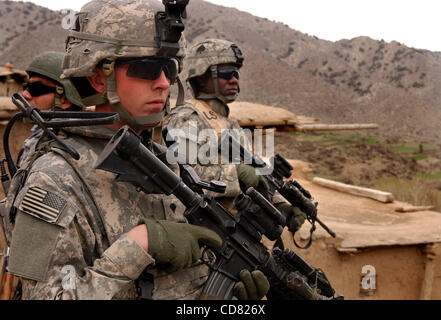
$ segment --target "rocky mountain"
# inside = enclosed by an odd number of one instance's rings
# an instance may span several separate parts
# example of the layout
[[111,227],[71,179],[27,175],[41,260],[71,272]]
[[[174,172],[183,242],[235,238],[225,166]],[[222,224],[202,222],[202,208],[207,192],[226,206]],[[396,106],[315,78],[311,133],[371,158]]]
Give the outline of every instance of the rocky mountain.
[[[389,43],[361,36],[353,39],[330,42],[294,30],[283,24],[254,16],[236,9],[216,5],[200,0],[191,0],[188,10],[186,37],[189,45],[206,38],[223,38],[237,43],[245,55],[245,63],[242,71],[240,100],[277,106],[287,109],[297,114],[320,118],[323,123],[377,123],[382,126],[376,133],[435,142],[441,135],[441,53],[411,48],[394,41]],[[10,60],[16,67],[24,68],[37,53],[48,50],[63,50],[66,32],[61,26],[63,14],[26,2],[0,1],[0,65]]]

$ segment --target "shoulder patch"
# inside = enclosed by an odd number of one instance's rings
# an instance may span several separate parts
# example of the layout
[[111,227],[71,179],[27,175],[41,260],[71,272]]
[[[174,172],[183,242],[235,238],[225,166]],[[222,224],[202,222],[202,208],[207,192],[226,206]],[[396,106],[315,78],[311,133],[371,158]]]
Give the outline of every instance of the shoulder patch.
[[20,204],[19,209],[26,213],[46,221],[50,223],[55,223],[58,219],[61,213],[66,205],[67,201],[53,193],[38,187],[29,188]]

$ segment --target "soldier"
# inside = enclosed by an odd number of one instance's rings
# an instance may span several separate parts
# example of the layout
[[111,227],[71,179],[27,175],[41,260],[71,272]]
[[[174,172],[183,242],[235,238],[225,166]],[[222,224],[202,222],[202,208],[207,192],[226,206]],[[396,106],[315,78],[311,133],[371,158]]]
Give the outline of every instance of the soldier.
[[[82,7],[77,16],[75,29],[71,30],[66,42],[67,52],[63,62],[64,72],[62,78],[70,78],[78,90],[85,105],[96,105],[96,111],[118,111],[121,121],[113,125],[89,128],[64,129],[59,136],[82,156],[76,161],[53,141],[41,139],[34,153],[26,159],[12,181],[7,201],[8,218],[15,223],[10,241],[9,272],[22,278],[22,299],[133,299],[139,296],[137,289],[142,281],[143,295],[156,299],[198,299],[210,272],[209,267],[200,260],[201,255],[200,244],[219,247],[222,241],[217,234],[207,229],[188,224],[171,197],[157,197],[138,192],[135,186],[129,183],[115,181],[115,175],[109,172],[94,169],[95,161],[115,131],[127,124],[143,137],[143,142],[157,154],[164,151],[159,145],[148,143],[146,132],[160,122],[165,113],[171,84],[175,82],[184,56],[184,40],[178,32],[166,38],[157,37],[167,26],[166,13],[157,9],[160,4],[129,0],[110,0],[105,2],[93,0]],[[235,293],[238,298],[260,299],[268,292],[269,283],[261,272],[244,272],[243,281],[237,283]],[[177,32],[172,28],[166,32]]]
[[[64,56],[64,52],[43,52],[34,58],[26,69],[29,76],[28,82],[24,84],[23,97],[33,106],[40,110],[73,111],[80,111],[84,107],[82,103],[79,95],[69,79],[60,79],[62,72],[61,66]],[[31,128],[31,134],[23,143],[23,147],[18,156],[17,164],[20,166],[24,160],[32,151],[34,147],[43,134],[43,130],[36,125]],[[0,294],[0,299],[4,299],[11,294],[4,288],[12,288],[6,284],[7,278],[0,277],[4,282],[5,286],[0,286],[3,290]],[[8,187],[8,183],[1,182],[6,195]],[[0,211],[3,210],[3,202],[0,202]],[[1,211],[0,216],[4,216]],[[0,221],[1,226],[4,221]]]
[[[55,110],[78,111],[82,110],[84,106],[76,89],[68,79],[60,79],[62,72],[61,66],[64,56],[64,52],[44,52],[33,59],[26,71],[29,75],[29,81],[24,86],[23,97],[33,106],[41,110]],[[24,141],[23,148],[19,156],[19,163],[25,159],[29,153],[31,149],[42,135],[42,129],[35,125],[31,130],[33,134]]]
[[[257,175],[254,168],[246,164],[222,164],[219,160],[217,164],[207,161],[201,161],[199,150],[201,146],[212,140],[196,139],[192,138],[190,126],[195,125],[198,132],[207,129],[212,129],[219,139],[223,130],[229,130],[238,138],[246,136],[236,120],[229,118],[229,109],[228,104],[236,100],[240,91],[239,81],[240,75],[240,69],[243,65],[244,57],[241,51],[237,45],[229,41],[218,39],[207,39],[192,46],[186,58],[187,80],[193,94],[193,98],[185,104],[173,108],[163,123],[170,128],[175,128],[185,131],[185,143],[188,145],[192,143],[197,143],[197,162],[195,169],[202,179],[207,181],[218,180],[227,184],[227,189],[224,195],[214,194],[218,201],[231,210],[233,206],[233,201],[236,196],[250,187],[268,189],[267,181],[262,175]],[[288,204],[277,192],[272,200],[276,207],[287,216],[288,229],[294,233],[300,228],[306,218],[305,214],[299,209]],[[244,146],[250,150],[250,141],[241,139]],[[191,150],[190,146],[185,149]]]

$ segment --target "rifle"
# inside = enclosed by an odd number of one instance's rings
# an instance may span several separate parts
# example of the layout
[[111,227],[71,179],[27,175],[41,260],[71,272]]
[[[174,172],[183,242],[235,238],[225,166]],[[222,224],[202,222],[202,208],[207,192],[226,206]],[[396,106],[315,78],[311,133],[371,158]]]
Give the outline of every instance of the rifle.
[[[251,187],[245,194],[241,194],[234,202],[239,212],[234,216],[218,203],[213,197],[202,192],[208,186],[201,182],[191,166],[181,166],[187,173],[187,184],[147,148],[141,142],[141,138],[129,128],[125,126],[116,133],[103,150],[98,159],[95,168],[117,173],[116,181],[129,181],[147,194],[157,187],[167,195],[174,194],[186,207],[185,216],[189,223],[208,228],[218,233],[224,242],[221,248],[209,248],[207,252],[212,258],[210,264],[212,271],[202,292],[201,299],[232,299],[234,284],[240,280],[240,271],[244,269],[252,270],[259,269],[265,274],[270,283],[270,291],[267,296],[272,299],[341,299],[341,296],[335,296],[335,291],[322,271],[312,267],[290,249],[281,250],[276,247],[271,254],[261,242],[263,234],[272,241],[281,236],[285,222],[285,217],[263,196]],[[221,183],[209,183],[208,187],[215,191],[221,191],[226,186]]]
[[291,177],[293,168],[284,157],[278,154],[270,158],[271,167],[267,165],[260,156],[253,154],[242,146],[238,140],[228,131],[224,131],[219,146],[220,151],[227,147],[232,161],[236,161],[241,159],[236,159],[238,156],[247,163],[256,168],[259,173],[265,177],[269,184],[269,191],[259,190],[265,195],[267,199],[272,199],[276,190],[292,205],[299,208],[306,214],[307,220],[311,223],[310,236],[308,243],[303,247],[299,247],[294,238],[294,243],[298,248],[305,249],[309,248],[312,242],[312,235],[316,228],[315,221],[328,232],[334,239],[337,235],[325,225],[317,216],[317,210],[318,202],[315,202],[310,192],[305,189],[295,180],[283,180]]

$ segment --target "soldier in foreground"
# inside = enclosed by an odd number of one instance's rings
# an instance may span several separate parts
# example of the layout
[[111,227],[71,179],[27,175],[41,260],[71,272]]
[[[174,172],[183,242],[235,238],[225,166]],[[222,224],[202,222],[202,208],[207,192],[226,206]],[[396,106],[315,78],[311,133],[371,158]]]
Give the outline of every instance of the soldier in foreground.
[[[72,84],[70,80],[66,79],[61,80],[62,69],[61,67],[64,56],[64,52],[44,52],[33,59],[26,70],[30,78],[28,82],[24,87],[23,96],[29,103],[40,110],[69,111],[80,111],[84,107],[77,91]],[[33,147],[44,132],[36,125],[31,128],[32,134],[24,142],[22,151],[19,156],[19,163],[25,159]]]
[[[187,80],[194,98],[173,109],[166,119],[164,124],[171,128],[183,130],[186,134],[184,142],[187,150],[192,150],[188,145],[192,143],[197,143],[197,162],[194,166],[196,171],[201,178],[206,181],[217,180],[228,184],[225,194],[217,194],[213,195],[227,208],[232,210],[234,198],[251,187],[258,189],[269,189],[266,180],[263,176],[256,174],[255,168],[246,164],[224,164],[219,161],[215,164],[200,158],[200,147],[208,141],[195,141],[190,133],[192,124],[196,126],[199,134],[202,130],[211,129],[214,133],[214,140],[219,139],[223,130],[229,130],[238,140],[246,135],[236,120],[229,118],[230,111],[228,104],[236,100],[240,91],[239,81],[241,68],[244,61],[244,56],[238,46],[232,42],[220,39],[207,39],[192,46],[186,58]],[[306,218],[305,214],[298,208],[291,206],[277,192],[272,200],[275,205],[288,219],[288,228],[293,234],[301,227]],[[240,139],[246,149],[251,150],[249,139]]]
[[[96,112],[118,111],[121,121],[112,125],[99,127],[64,129],[59,136],[82,156],[76,161],[53,141],[40,141],[32,158],[28,157],[12,181],[7,203],[8,218],[15,226],[9,238],[10,246],[9,272],[22,278],[22,299],[134,299],[139,297],[137,289],[139,280],[150,283],[150,290],[142,295],[155,299],[197,299],[211,270],[201,262],[200,244],[219,248],[222,242],[219,236],[210,230],[188,224],[172,198],[158,198],[138,192],[134,185],[123,182],[115,182],[115,174],[94,169],[95,161],[116,130],[126,124],[143,137],[145,145],[158,155],[165,151],[150,141],[148,131],[161,121],[168,103],[170,85],[174,83],[181,68],[184,55],[184,41],[180,33],[166,39],[156,37],[166,26],[165,12],[160,13],[154,4],[141,1],[92,1],[82,7],[76,22],[77,28],[69,33],[63,76],[72,80],[85,105],[96,105]],[[268,282],[261,272],[245,272],[244,280],[238,288],[236,297],[246,299],[260,299],[268,292]]]

